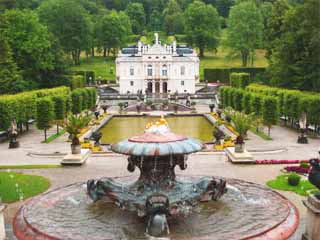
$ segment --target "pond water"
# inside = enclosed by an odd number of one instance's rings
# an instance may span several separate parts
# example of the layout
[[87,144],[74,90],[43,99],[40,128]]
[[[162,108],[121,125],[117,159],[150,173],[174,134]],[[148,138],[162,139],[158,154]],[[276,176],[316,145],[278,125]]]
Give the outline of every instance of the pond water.
[[[113,117],[104,127],[99,130],[102,132],[102,136],[101,143],[105,144],[108,143],[115,143],[121,140],[137,135],[143,134],[144,129],[147,123],[153,121],[157,121],[160,117],[148,117],[145,116],[141,117]],[[180,134],[199,139],[205,142],[211,141],[213,137],[212,136],[213,125],[203,116],[169,116],[165,118],[168,121],[171,131],[175,133]]]

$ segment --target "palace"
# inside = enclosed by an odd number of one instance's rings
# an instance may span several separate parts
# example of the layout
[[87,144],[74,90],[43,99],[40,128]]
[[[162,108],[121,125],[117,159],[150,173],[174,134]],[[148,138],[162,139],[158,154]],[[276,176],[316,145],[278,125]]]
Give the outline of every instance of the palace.
[[181,93],[195,93],[195,86],[199,81],[199,58],[194,50],[185,46],[177,46],[176,41],[175,41],[170,45],[162,45],[160,41],[157,33],[155,33],[154,45],[144,45],[139,41],[137,45],[124,48],[120,51],[116,60],[116,78],[119,85],[119,93],[122,94],[138,93],[140,91],[150,94]]

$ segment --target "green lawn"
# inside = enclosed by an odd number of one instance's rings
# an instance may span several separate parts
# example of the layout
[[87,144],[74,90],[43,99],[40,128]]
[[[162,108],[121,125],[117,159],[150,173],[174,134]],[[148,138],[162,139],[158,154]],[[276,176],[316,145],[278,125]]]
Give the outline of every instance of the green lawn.
[[[95,56],[97,57],[92,57],[88,58],[84,57],[81,58],[81,64],[78,66],[73,66],[70,70],[77,71],[94,71],[97,80],[100,75],[102,79],[111,80],[115,80],[115,59],[112,57],[107,57],[105,58],[101,56]],[[111,69],[113,69],[112,71],[111,73]]]
[[56,168],[60,168],[63,167],[59,164],[53,165],[55,164],[50,165],[46,165],[41,164],[37,165],[0,165],[0,169],[47,169]]
[[21,173],[9,172],[0,172],[0,195],[2,202],[6,203],[10,203],[28,198],[34,196],[43,192],[47,190],[50,186],[49,180],[41,176],[27,175]]
[[298,186],[292,186],[287,183],[288,175],[281,175],[276,178],[276,179],[268,181],[267,184],[270,187],[279,190],[287,191],[291,191],[303,196],[307,196],[311,193],[313,193],[317,191],[316,187],[313,185],[307,180],[301,180]]

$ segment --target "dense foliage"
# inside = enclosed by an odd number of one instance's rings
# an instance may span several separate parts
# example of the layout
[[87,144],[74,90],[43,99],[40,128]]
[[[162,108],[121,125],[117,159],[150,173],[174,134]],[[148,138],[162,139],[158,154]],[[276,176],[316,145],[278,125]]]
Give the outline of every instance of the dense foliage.
[[217,50],[218,42],[220,34],[220,19],[217,10],[211,5],[207,5],[200,1],[195,1],[189,5],[185,13],[185,22],[186,20],[185,26],[186,30],[187,40],[189,44],[199,48],[199,53],[200,57],[204,57],[204,49],[210,49]]

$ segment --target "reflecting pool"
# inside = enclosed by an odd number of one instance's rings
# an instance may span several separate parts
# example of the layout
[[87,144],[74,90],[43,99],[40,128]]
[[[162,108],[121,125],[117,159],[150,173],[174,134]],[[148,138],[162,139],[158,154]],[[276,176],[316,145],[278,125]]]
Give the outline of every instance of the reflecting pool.
[[[151,121],[155,121],[159,119],[159,117],[150,117],[143,116],[139,117],[113,117],[104,127],[99,130],[102,132],[102,136],[101,143],[105,144],[110,143],[114,143],[119,141],[133,136],[142,134],[147,123]],[[203,116],[169,116],[165,118],[168,121],[171,131],[180,134],[199,139],[205,142],[211,141],[213,137],[212,136],[213,125]]]

